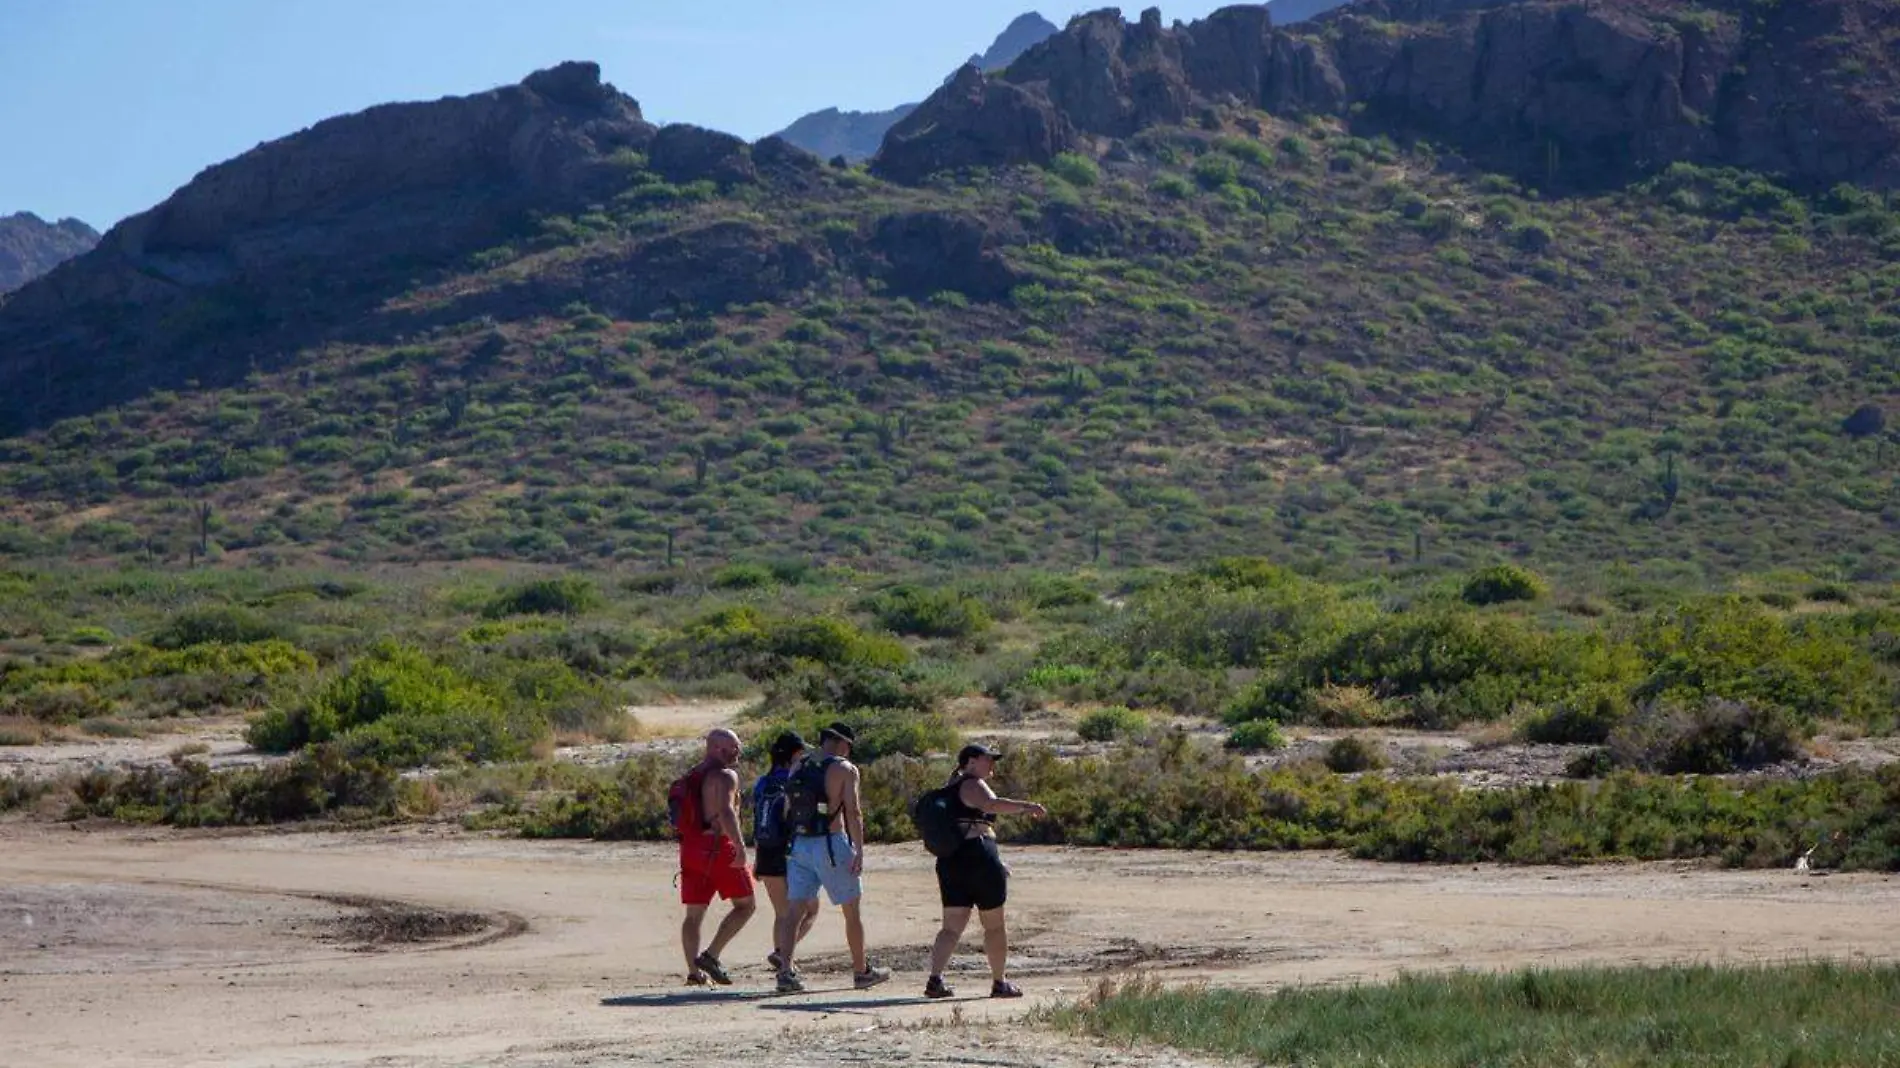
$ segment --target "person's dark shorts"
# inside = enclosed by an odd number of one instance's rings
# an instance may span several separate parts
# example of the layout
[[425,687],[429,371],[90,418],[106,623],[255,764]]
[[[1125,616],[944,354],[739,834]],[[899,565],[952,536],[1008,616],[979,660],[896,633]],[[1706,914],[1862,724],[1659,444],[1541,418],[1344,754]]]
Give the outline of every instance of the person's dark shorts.
[[942,905],[946,908],[974,908],[984,912],[1003,907],[1007,899],[1008,875],[1003,865],[995,838],[966,839],[955,854],[937,859],[936,868]]
[[758,846],[755,851],[754,876],[759,878],[768,877],[786,877],[789,844],[776,847]]

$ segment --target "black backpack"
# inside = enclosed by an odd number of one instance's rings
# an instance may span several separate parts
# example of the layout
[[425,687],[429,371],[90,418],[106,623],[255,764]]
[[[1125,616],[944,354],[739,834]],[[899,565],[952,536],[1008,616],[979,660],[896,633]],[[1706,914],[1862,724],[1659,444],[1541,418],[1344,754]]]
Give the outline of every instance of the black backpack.
[[957,793],[965,779],[958,777],[947,785],[925,792],[917,798],[912,807],[912,817],[925,847],[932,855],[940,858],[952,856],[960,849],[965,837],[964,827],[954,814],[959,802]]
[[829,767],[839,759],[830,755],[819,759],[806,758],[790,775],[785,786],[785,827],[791,836],[823,836],[830,833],[831,814],[828,810],[826,779]]

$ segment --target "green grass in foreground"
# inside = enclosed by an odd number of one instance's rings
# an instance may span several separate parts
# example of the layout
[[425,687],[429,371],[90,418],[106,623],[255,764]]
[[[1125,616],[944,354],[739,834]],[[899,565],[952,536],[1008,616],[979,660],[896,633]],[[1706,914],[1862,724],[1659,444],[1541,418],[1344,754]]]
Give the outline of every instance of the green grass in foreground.
[[1810,963],[1778,966],[1535,970],[1503,975],[1470,973],[1404,977],[1390,984],[1341,988],[1298,988],[1266,993],[1202,989],[1169,990],[1147,981],[1103,989],[1086,1003],[1054,1013],[1055,1024],[1116,1041],[1149,1041],[1276,1065],[1485,1066],[1900,1065],[1900,967]]

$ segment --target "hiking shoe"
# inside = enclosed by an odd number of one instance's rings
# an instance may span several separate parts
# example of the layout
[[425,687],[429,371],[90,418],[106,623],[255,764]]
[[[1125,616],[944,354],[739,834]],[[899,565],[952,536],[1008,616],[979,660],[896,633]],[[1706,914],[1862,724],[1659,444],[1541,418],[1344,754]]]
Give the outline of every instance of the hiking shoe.
[[994,998],[1020,998],[1024,996],[1023,990],[1006,980],[998,980],[993,983],[990,996]]
[[719,961],[708,953],[702,952],[695,960],[695,965],[716,983],[723,986],[733,984],[730,976],[723,968]]
[[766,959],[766,964],[776,972],[784,970],[784,960],[775,948]]
[[861,990],[873,987],[889,980],[892,974],[889,969],[868,966],[864,972],[853,974],[854,988]]
[[954,996],[954,990],[946,985],[941,976],[930,976],[923,993],[923,997],[936,999],[947,998]]
[[776,989],[778,993],[792,993],[803,992],[806,988],[805,984],[798,972],[788,971],[781,971],[777,978]]

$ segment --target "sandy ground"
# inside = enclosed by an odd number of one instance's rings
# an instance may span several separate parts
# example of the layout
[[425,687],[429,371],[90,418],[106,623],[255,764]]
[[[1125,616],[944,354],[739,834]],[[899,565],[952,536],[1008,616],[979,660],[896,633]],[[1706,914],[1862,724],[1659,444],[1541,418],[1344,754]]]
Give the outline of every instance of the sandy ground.
[[[739,985],[696,992],[680,986],[672,855],[666,846],[523,842],[426,827],[364,833],[191,834],[14,823],[0,826],[0,1064],[41,1068],[69,1065],[694,1065],[965,1064],[998,1066],[1189,1065],[1198,1062],[1166,1051],[1106,1049],[1020,1021],[1026,1010],[1080,995],[1102,979],[1147,971],[1164,978],[1258,987],[1390,976],[1403,969],[1686,960],[1776,960],[1809,956],[1900,958],[1900,877],[1716,871],[1674,864],[1579,869],[1380,866],[1315,855],[1251,855],[1011,849],[1014,964],[1030,1001],[921,1001],[922,958],[938,914],[928,856],[915,846],[873,848],[866,913],[874,957],[899,970],[893,983],[866,993],[850,990],[837,915],[828,909],[810,943],[811,994],[767,997],[767,924],[756,919],[726,955]],[[397,902],[488,918],[443,940],[378,944],[347,933],[350,916]],[[950,977],[966,996],[987,992],[970,954]]]

